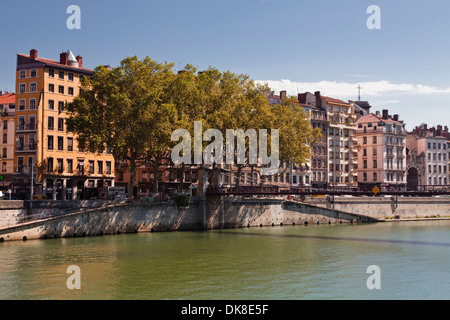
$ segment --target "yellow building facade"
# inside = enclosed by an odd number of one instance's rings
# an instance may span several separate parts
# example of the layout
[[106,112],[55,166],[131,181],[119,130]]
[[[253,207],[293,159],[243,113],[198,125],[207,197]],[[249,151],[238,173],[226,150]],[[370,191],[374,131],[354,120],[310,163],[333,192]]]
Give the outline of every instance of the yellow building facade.
[[94,150],[90,152],[79,150],[75,134],[67,131],[65,120],[68,116],[64,109],[65,104],[72,101],[79,93],[82,77],[92,77],[94,71],[83,68],[83,59],[79,56],[75,57],[71,51],[60,53],[60,61],[39,58],[37,50],[33,49],[29,55],[17,54],[16,86],[15,135],[14,176],[14,192],[20,196],[28,198],[31,191],[31,172],[33,172],[33,194],[44,195],[53,200],[61,200],[84,199],[91,197],[94,189],[114,185],[114,158],[108,150]]

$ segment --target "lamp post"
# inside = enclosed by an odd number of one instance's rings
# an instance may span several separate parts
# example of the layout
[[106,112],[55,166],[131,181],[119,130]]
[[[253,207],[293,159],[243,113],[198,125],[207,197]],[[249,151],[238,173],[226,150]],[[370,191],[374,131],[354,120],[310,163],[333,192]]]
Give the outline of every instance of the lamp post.
[[34,170],[34,159],[35,158],[31,157],[31,161],[30,176],[31,183],[30,188],[30,214],[32,214],[33,204],[33,186]]

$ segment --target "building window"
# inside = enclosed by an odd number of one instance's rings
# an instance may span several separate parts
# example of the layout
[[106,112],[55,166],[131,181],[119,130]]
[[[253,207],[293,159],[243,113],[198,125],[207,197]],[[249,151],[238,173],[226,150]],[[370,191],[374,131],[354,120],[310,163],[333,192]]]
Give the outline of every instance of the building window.
[[73,173],[73,160],[71,159],[67,159],[67,172],[69,173]]
[[367,160],[363,160],[363,168],[366,169],[367,167]]
[[37,87],[36,83],[30,83],[30,92],[35,92],[37,91]]
[[3,148],[2,156],[3,158],[7,158],[7,148]]
[[36,108],[36,99],[30,99],[29,104],[29,109],[31,110],[35,110]]
[[19,92],[21,93],[25,93],[26,91],[26,85],[24,84],[19,84]]
[[59,101],[58,104],[58,112],[61,113],[64,111],[64,101]]
[[57,159],[57,169],[58,173],[63,173],[64,169],[63,164],[63,159]]
[[367,137],[363,137],[363,144],[367,144]]
[[6,172],[7,170],[7,164],[8,163],[4,162],[2,164],[2,172]]
[[54,78],[54,70],[53,69],[49,69],[48,72],[48,76],[52,78]]
[[68,79],[69,81],[73,81],[74,79],[74,74],[72,73],[68,73]]
[[68,90],[68,94],[72,96],[74,95],[74,88],[73,87],[69,87]]
[[26,102],[26,100],[19,100],[19,109],[20,111],[24,111],[26,107],[25,108]]
[[111,174],[112,169],[111,165],[111,161],[106,161],[106,174]]
[[89,174],[94,174],[94,162],[93,160],[89,160]]
[[55,89],[54,84],[49,84],[48,87],[48,91],[50,92],[54,92]]
[[84,160],[79,160],[78,163],[78,174],[80,175],[84,175]]
[[50,117],[49,115],[48,120],[48,130],[54,130],[54,117]]
[[49,150],[53,150],[53,136],[48,136],[48,144],[47,149]]
[[64,137],[59,137],[57,138],[58,142],[58,151],[62,151],[64,150],[64,146],[63,141],[64,141]]
[[7,133],[4,133],[3,136],[3,143],[6,144],[7,142]]
[[367,181],[367,173],[364,172],[363,175],[363,181]]
[[64,131],[64,118],[58,118],[58,131]]
[[377,160],[373,160],[373,168],[377,168]]
[[375,183],[378,179],[377,178],[377,174],[375,171],[373,174],[373,180]]
[[49,100],[48,103],[48,109],[50,110],[54,110],[54,100]]
[[31,69],[30,72],[30,77],[37,77],[37,70],[35,69]]
[[26,70],[21,70],[20,73],[19,78],[22,79],[26,77]]
[[58,73],[59,79],[64,79],[64,71],[59,71]]
[[61,86],[60,84],[58,91],[60,94],[64,94],[64,86]]
[[103,161],[99,161],[97,162],[98,164],[98,174],[103,174]]
[[53,159],[54,158],[50,157],[48,159],[48,164],[47,171],[49,172],[53,172],[53,167],[54,169],[53,163]]
[[24,131],[25,127],[25,117],[23,116],[19,116],[18,121],[18,131]]
[[73,151],[73,139],[72,137],[68,137],[67,140],[67,150],[69,151]]
[[3,123],[3,128],[6,129],[8,128],[8,120],[4,120]]

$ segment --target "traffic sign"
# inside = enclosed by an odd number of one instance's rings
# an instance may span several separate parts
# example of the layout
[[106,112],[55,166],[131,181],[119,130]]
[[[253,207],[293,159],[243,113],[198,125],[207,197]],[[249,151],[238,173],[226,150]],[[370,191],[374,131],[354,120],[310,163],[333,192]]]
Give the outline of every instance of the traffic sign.
[[372,190],[372,191],[376,196],[380,191],[380,190],[376,185]]

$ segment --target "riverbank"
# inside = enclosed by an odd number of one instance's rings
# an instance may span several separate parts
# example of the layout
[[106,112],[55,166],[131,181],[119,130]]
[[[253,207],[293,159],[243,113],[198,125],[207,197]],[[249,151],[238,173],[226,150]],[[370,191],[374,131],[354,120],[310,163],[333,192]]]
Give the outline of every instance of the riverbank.
[[[9,214],[8,222],[17,219],[17,223],[0,227],[0,241],[42,239],[69,237],[92,236],[111,234],[168,231],[200,230],[291,225],[335,224],[405,221],[418,221],[434,219],[450,219],[450,199],[432,198],[404,198],[396,200],[391,198],[336,198],[332,201],[324,198],[312,198],[302,202],[293,200],[266,198],[221,197],[216,196],[184,206],[166,203],[137,203],[133,204],[83,203],[76,205],[72,203],[53,203],[48,207],[44,203],[34,206],[33,215],[41,215],[52,208],[55,214],[33,221],[23,222],[23,218],[29,218],[26,207],[12,208],[14,204],[0,204],[0,215]],[[91,209],[89,205],[97,206]]]

